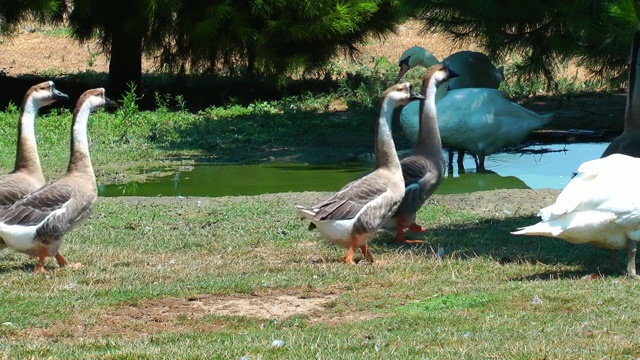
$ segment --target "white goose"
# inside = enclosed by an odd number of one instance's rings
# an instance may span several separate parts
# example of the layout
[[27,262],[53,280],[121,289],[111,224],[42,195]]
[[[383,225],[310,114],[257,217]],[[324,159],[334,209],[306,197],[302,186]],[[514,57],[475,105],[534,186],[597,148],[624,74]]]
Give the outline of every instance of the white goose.
[[16,156],[14,170],[10,173],[0,177],[0,206],[11,205],[21,198],[36,190],[45,184],[45,179],[41,167],[37,149],[35,133],[35,118],[39,109],[62,99],[68,99],[67,95],[57,90],[51,80],[30,87],[24,96],[18,126],[18,136]]
[[[89,216],[94,202],[97,198],[97,189],[93,170],[89,155],[87,135],[87,123],[90,112],[105,105],[108,101],[103,88],[85,91],[78,100],[74,111],[71,135],[71,154],[66,174],[58,180],[43,187],[8,207],[0,208],[0,235],[7,246],[15,250],[39,258],[34,271],[44,272],[44,263],[47,256],[54,256],[61,267],[66,266],[67,262],[59,252],[62,237]],[[82,264],[73,264],[72,267],[78,267]]]
[[343,263],[354,264],[353,256],[356,247],[360,248],[366,260],[373,262],[373,257],[368,249],[368,243],[381,226],[395,211],[399,205],[404,195],[404,183],[401,166],[395,148],[391,132],[391,122],[393,114],[395,108],[415,99],[422,99],[422,96],[412,91],[410,83],[403,83],[392,86],[384,92],[381,102],[379,119],[376,124],[376,166],[374,171],[346,185],[338,192],[320,204],[310,207],[296,205],[299,214],[316,226],[322,236],[333,243],[347,248],[347,252],[343,259]]
[[607,157],[586,162],[579,167],[578,172],[561,193],[554,204],[540,210],[538,214],[543,221],[511,233],[517,235],[538,235],[559,238],[575,244],[587,243],[612,250],[627,249],[626,275],[636,276],[635,260],[637,243],[640,239],[640,183],[637,178],[640,174],[640,159],[620,154],[615,154]]
[[[541,127],[553,118],[553,114],[539,115],[505,99],[503,92],[496,90],[504,77],[502,66],[496,69],[486,55],[477,52],[463,51],[451,55],[442,61],[461,76],[448,82],[448,93],[443,85],[438,90],[437,102],[438,122],[443,146],[449,148],[449,167],[452,167],[453,153],[452,149],[459,149],[458,166],[462,170],[464,149],[478,156],[477,165],[479,171],[485,172],[484,162],[485,156],[493,153],[506,146],[518,145],[531,131]],[[398,80],[410,69],[419,65],[427,67],[438,61],[433,55],[421,47],[411,47],[400,56],[400,71],[396,79]],[[407,137],[415,143],[418,137],[418,104],[412,103],[403,109],[400,116],[402,128]]]
[[419,127],[419,137],[411,155],[401,160],[401,164],[405,185],[405,194],[402,202],[391,219],[385,224],[385,228],[394,227],[396,231],[396,241],[407,243],[419,243],[421,240],[405,240],[405,232],[407,228],[414,232],[424,232],[423,228],[415,223],[416,213],[439,186],[443,176],[444,164],[442,156],[442,146],[438,126],[437,110],[435,100],[437,88],[448,80],[454,79],[459,75],[442,64],[438,64],[430,67],[424,77],[422,90],[426,100],[420,102],[421,107]]
[[635,32],[630,56],[629,77],[627,100],[624,121],[624,130],[620,136],[613,140],[611,144],[606,148],[602,155],[603,158],[614,153],[620,153],[635,157],[640,157],[640,79],[637,78],[640,71],[640,62],[638,58],[640,55],[640,29]]

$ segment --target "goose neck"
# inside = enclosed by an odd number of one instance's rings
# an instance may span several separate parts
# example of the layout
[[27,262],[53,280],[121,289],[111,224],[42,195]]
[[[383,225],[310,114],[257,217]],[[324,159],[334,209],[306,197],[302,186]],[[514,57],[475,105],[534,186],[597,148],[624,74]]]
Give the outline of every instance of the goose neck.
[[435,81],[432,77],[426,85],[425,99],[420,102],[419,111],[419,131],[418,135],[417,148],[423,152],[427,151],[440,152],[442,147],[437,120],[436,95],[437,89]]
[[392,168],[396,167],[400,170],[400,163],[395,149],[395,145],[393,140],[390,126],[393,114],[394,107],[391,105],[391,101],[388,99],[384,99],[381,104],[380,115],[376,128],[376,168],[385,167]]
[[78,172],[89,174],[94,177],[93,170],[89,154],[89,150],[87,132],[87,123],[91,109],[90,104],[86,103],[74,110],[73,121],[71,133],[71,153],[67,173]]
[[38,109],[32,98],[28,97],[25,101],[19,118],[18,135],[16,158],[14,172],[23,171],[27,172],[34,176],[41,178],[43,184],[44,178],[42,172],[37,149],[35,133],[35,119]]

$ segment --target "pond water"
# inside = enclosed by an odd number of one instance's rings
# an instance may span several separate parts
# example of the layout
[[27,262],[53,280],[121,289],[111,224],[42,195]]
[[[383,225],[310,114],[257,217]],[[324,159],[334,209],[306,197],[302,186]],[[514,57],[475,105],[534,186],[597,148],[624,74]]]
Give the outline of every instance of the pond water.
[[[336,191],[348,182],[370,170],[372,163],[350,163],[326,165],[313,165],[297,163],[276,163],[233,165],[203,163],[190,167],[180,167],[145,170],[150,175],[145,182],[136,182],[120,185],[111,185],[99,184],[99,196],[207,196],[214,197],[232,195],[255,195],[267,193],[311,191]],[[562,189],[569,181],[581,163],[600,157],[608,143],[576,143],[571,145],[559,144],[532,145],[515,153],[503,153],[493,154],[486,159],[485,164],[488,173],[475,173],[475,164],[471,156],[465,157],[464,166],[468,171],[461,173],[455,167],[453,173],[448,173],[436,193],[442,194],[465,193],[484,190],[503,189],[541,189],[545,188]],[[156,176],[152,174],[165,174]]]

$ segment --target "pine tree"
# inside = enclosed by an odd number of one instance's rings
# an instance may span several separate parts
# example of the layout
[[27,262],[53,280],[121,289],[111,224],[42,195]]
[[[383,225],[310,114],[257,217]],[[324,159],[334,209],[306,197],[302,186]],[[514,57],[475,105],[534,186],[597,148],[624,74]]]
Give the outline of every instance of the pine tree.
[[442,32],[447,34],[455,41],[474,39],[480,43],[494,59],[502,60],[512,55],[520,56],[522,61],[516,65],[515,73],[521,76],[544,76],[550,85],[554,82],[558,65],[572,58],[578,58],[594,75],[620,81],[624,80],[633,33],[639,25],[639,0],[530,0],[526,1],[492,0],[413,0],[414,7],[419,8],[418,17],[424,24],[423,32]]

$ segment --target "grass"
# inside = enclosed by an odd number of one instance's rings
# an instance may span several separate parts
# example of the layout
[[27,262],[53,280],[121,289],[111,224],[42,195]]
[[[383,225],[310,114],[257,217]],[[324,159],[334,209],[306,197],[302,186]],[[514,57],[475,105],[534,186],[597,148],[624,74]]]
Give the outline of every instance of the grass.
[[[23,255],[3,251],[0,266],[3,282],[0,298],[1,348],[6,358],[222,358],[279,359],[320,358],[489,358],[512,359],[634,358],[639,356],[637,327],[640,321],[637,281],[615,276],[599,249],[543,238],[517,238],[507,232],[534,220],[530,218],[488,218],[434,204],[419,212],[419,219],[428,225],[424,245],[398,247],[391,242],[391,234],[381,233],[371,247],[377,263],[348,266],[338,263],[345,250],[326,244],[296,216],[292,205],[300,199],[294,193],[255,198],[208,198],[171,201],[164,199],[100,199],[91,220],[66,237],[61,252],[71,261],[87,265],[79,270],[62,269],[38,276],[31,273],[33,262]],[[286,294],[300,300],[323,297],[326,301],[317,309],[288,316],[261,318],[246,315],[249,310],[221,314],[192,305],[199,300],[203,305],[224,304],[216,309],[233,308],[238,301],[261,299],[263,306],[275,312],[279,307],[273,297]],[[600,269],[608,276],[594,280],[581,280],[581,276]],[[432,249],[445,248],[444,258],[434,258]],[[273,340],[284,340],[284,346],[272,347]],[[49,260],[49,270],[56,266]]]

